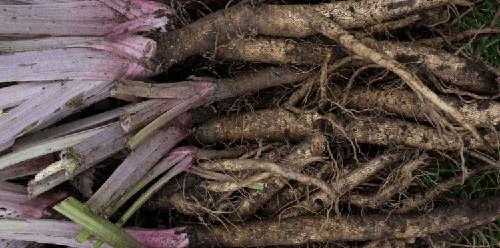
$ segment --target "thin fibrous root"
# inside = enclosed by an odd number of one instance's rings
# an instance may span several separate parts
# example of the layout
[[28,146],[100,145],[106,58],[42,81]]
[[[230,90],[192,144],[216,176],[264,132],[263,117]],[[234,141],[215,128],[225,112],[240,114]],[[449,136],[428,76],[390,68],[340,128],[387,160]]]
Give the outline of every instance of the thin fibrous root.
[[206,181],[202,182],[201,186],[206,189],[215,192],[231,192],[236,191],[249,186],[249,185],[257,183],[261,183],[265,180],[272,176],[272,174],[267,172],[263,172],[265,173],[261,173],[250,176],[242,180],[221,182],[212,182],[214,181],[208,182]]
[[490,170],[496,167],[491,165],[486,165],[469,170],[467,173],[458,175],[448,179],[442,182],[437,184],[433,187],[424,192],[414,195],[403,200],[398,204],[396,209],[392,210],[392,212],[397,213],[407,213],[411,211],[419,208],[430,202],[438,196],[443,193],[449,191],[452,187],[463,184],[464,180],[465,180],[476,174]]
[[462,32],[446,36],[447,37],[436,37],[419,40],[416,42],[426,46],[435,47],[439,47],[443,46],[446,42],[446,40],[449,42],[453,42],[457,41],[473,36],[480,34],[499,33],[500,33],[500,28],[492,28],[486,27],[484,28],[470,29]]
[[393,21],[391,21],[371,26],[364,29],[365,34],[370,35],[376,33],[386,32],[390,30],[393,30],[409,26],[419,21],[423,18],[423,16],[419,14],[415,14],[417,15],[411,15],[407,17]]
[[370,48],[362,43],[336,23],[318,14],[310,13],[308,16],[314,20],[313,26],[321,33],[329,38],[334,40],[357,55],[364,57],[390,70],[402,78],[405,83],[414,91],[416,92],[422,102],[427,103],[427,101],[445,113],[449,115],[465,128],[470,131],[475,138],[482,141],[489,149],[489,144],[479,133],[475,127],[465,120],[460,112],[459,112],[452,106],[443,101],[440,97],[426,86],[423,83],[414,73],[412,73],[402,65],[393,59]]
[[[261,170],[269,172],[283,177],[287,179],[295,180],[301,183],[313,185],[321,189],[329,194],[333,199],[337,195],[334,189],[325,182],[323,180],[293,171],[278,164],[270,162],[264,161],[255,160],[247,159],[238,159],[234,160],[225,160],[214,162],[207,162],[199,165],[202,169],[213,170],[240,171],[243,170]],[[319,157],[315,159],[318,161]],[[313,161],[314,158],[310,160]]]
[[[333,186],[338,193],[339,198],[356,187],[370,178],[376,173],[382,169],[392,165],[402,160],[404,156],[404,152],[388,152],[360,165],[355,169],[343,177],[333,182],[332,181]],[[315,212],[324,207],[320,204],[316,204],[319,199],[323,203],[328,205],[328,198],[325,192],[318,192],[313,194],[309,197],[286,209],[280,215],[281,219],[293,217],[301,215],[307,212]]]
[[349,202],[354,205],[361,207],[378,208],[384,205],[388,201],[390,200],[393,195],[403,192],[413,181],[413,172],[420,167],[425,164],[425,161],[428,157],[424,154],[416,159],[404,164],[399,168],[395,170],[389,175],[384,183],[377,193],[373,195],[368,196],[364,195],[357,195],[357,194],[349,196]]
[[[285,186],[287,182],[283,178],[277,177],[273,177],[265,181],[265,186],[264,190],[254,190],[249,192],[248,196],[244,198],[238,203],[236,213],[237,217],[244,219],[253,214],[262,207],[262,205],[270,200],[273,195],[275,194]],[[282,162],[287,164],[289,169],[296,172],[300,172],[305,166],[311,162],[310,158],[316,157],[321,155],[325,148],[326,140],[322,135],[317,134],[307,138],[293,149],[283,160]]]

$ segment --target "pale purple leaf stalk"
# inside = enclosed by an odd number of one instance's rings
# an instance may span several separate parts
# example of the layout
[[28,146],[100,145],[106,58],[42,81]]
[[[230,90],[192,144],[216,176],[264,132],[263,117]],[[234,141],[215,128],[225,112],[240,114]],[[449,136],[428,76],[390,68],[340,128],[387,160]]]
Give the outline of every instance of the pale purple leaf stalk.
[[[74,238],[81,229],[81,226],[72,222],[46,219],[45,220],[31,219],[0,219],[0,238],[5,239],[29,241],[40,243],[61,245],[78,248],[87,248],[92,246],[92,243],[96,241],[94,237],[82,243],[78,243]],[[150,229],[125,228],[125,231],[140,242],[151,248],[186,248],[189,244],[188,234],[184,232],[184,227],[160,230]],[[103,247],[108,248],[112,248],[108,245],[104,243]]]
[[35,144],[67,135],[106,124],[112,121],[116,121],[122,114],[122,113],[128,109],[135,108],[135,104],[131,104],[126,106],[114,109],[98,114],[88,117],[76,120],[76,121],[61,125],[42,130],[31,135],[26,136],[21,138],[17,140],[13,147],[13,151],[21,150],[31,146]]
[[110,212],[110,215],[114,214],[124,204],[132,197],[143,188],[159,176],[176,164],[188,156],[190,156],[197,152],[197,147],[180,147],[171,151],[168,156],[164,158],[153,167],[139,182],[122,197],[119,199]]
[[102,37],[47,37],[43,38],[32,38],[20,39],[4,40],[0,40],[0,53],[8,53],[32,51],[63,48],[67,48],[73,45],[86,44],[84,43],[105,39]]
[[0,134],[0,152],[6,149],[13,145],[15,139],[33,131],[41,129],[55,123],[65,117],[88,106],[109,96],[109,90],[112,84],[112,81],[69,81],[59,83],[58,87],[53,91],[46,91],[36,97],[29,99],[10,111],[0,119],[0,130],[3,130]]
[[[90,41],[80,45],[76,44],[70,47],[86,47],[109,52],[129,59],[134,62],[139,63],[147,63],[149,59],[155,55],[156,51],[156,41],[137,35],[124,35],[126,36],[113,37],[92,41]],[[123,78],[137,78],[141,79],[140,76],[126,76]],[[141,72],[136,72],[140,75]]]
[[144,78],[153,74],[151,71],[137,64],[133,64],[127,59],[108,52],[83,48],[70,48],[68,49],[55,49],[39,51],[16,52],[12,54],[0,55],[0,82],[25,81],[29,81],[64,80],[68,79],[79,80],[112,80],[122,75],[132,78],[133,74],[138,78]]
[[0,157],[0,172],[17,166],[21,163],[28,160],[37,158],[41,156],[49,154],[63,150],[65,148],[70,147],[81,142],[86,139],[100,132],[104,128],[107,126],[100,127],[83,131],[51,140],[39,143],[21,150],[12,152],[4,155]]
[[[127,210],[121,217],[116,224],[119,227],[123,226],[133,214],[172,178],[191,167],[193,160],[193,153],[197,150],[194,148],[183,147],[172,152],[170,156],[163,160],[154,168],[130,191],[124,196],[125,200],[120,199],[113,211],[115,211],[124,203],[132,196],[144,186],[168,169],[171,169],[143,193],[141,195]],[[100,240],[93,245],[93,248],[100,248],[104,241]],[[175,165],[172,169],[169,168]],[[78,235],[82,235],[82,231],[81,233]]]
[[155,74],[155,68],[150,69],[149,60],[156,50],[156,42],[138,35],[126,35],[121,37],[104,38],[79,44],[75,44],[68,47],[53,49],[18,52],[0,55],[0,82],[40,81],[57,80],[76,80],[80,79],[99,80],[114,80],[118,78],[133,79],[143,79]]
[[147,172],[167,153],[178,143],[186,137],[186,132],[177,127],[173,126],[166,129],[161,129],[156,132],[154,136],[147,140],[134,150],[129,155],[107,180],[87,202],[87,206],[95,213],[105,217],[109,217],[113,207],[120,198],[144,177]]
[[2,0],[4,5],[6,3],[12,2],[15,4],[38,4],[57,3],[64,3],[73,2],[76,0]]
[[189,154],[183,159],[178,163],[163,176],[156,182],[133,203],[132,205],[118,221],[117,225],[121,226],[124,225],[131,216],[147,201],[171,179],[177,175],[187,170],[191,167],[193,160],[192,154]]
[[42,246],[40,245],[36,245],[31,242],[26,241],[10,240],[4,239],[0,239],[0,247],[5,248],[39,248]]
[[0,88],[0,109],[5,109],[17,106],[18,105],[31,98],[35,97],[40,94],[44,91],[52,91],[55,85],[49,82],[34,82],[32,83],[23,83],[2,88]]
[[49,214],[45,209],[51,205],[67,197],[67,193],[63,192],[57,193],[48,193],[32,199],[29,198],[25,186],[15,184],[6,182],[0,182],[0,207],[8,209],[16,213],[16,216],[5,216],[8,217],[35,218],[40,218]]
[[40,171],[54,162],[54,154],[49,154],[44,156],[29,160],[20,163],[15,165],[17,166],[12,166],[5,169],[0,170],[0,180],[7,180],[25,176],[37,174]]
[[35,176],[35,178],[28,183],[28,191],[30,196],[36,196],[51,189],[56,186],[68,180],[101,162],[105,159],[115,154],[126,147],[126,143],[129,137],[123,130],[118,122],[115,122],[102,129],[97,133],[62,151],[61,156],[61,160],[46,168]]
[[[153,99],[151,100],[145,101],[137,104],[141,107],[133,109],[129,109],[124,112],[120,119],[121,125],[125,131],[130,132],[138,129],[143,127],[152,121],[163,113],[167,111],[173,107],[180,101],[176,99]],[[112,92],[113,95],[113,89]]]
[[134,149],[142,142],[157,130],[164,126],[169,122],[189,110],[205,104],[210,101],[207,97],[217,88],[213,83],[209,82],[199,82],[198,86],[192,97],[185,99],[179,99],[177,104],[166,112],[161,115],[142,129],[128,142],[129,148]]
[[[159,105],[152,105],[163,100],[150,100],[141,103],[128,105],[120,108],[109,111],[52,128],[33,133],[33,135],[20,138],[13,146],[14,151],[3,156],[0,156],[0,178],[11,178],[19,173],[20,176],[35,174],[41,169],[46,166],[43,159],[38,162],[38,157],[59,151],[77,144],[101,131],[102,128],[108,127],[106,126],[92,128],[97,125],[101,125],[114,120],[122,114],[126,116],[136,116],[132,113],[138,113],[143,110],[150,111],[156,110]],[[31,160],[25,165],[23,161]],[[89,130],[82,130],[82,129],[94,128]]]
[[[0,35],[7,36],[36,36],[40,35],[53,36],[96,36],[119,35],[125,32],[130,33],[149,30],[167,25],[170,21],[166,15],[171,13],[171,10],[166,6],[156,2],[143,0],[89,1],[67,1],[62,2],[38,1],[24,1],[29,4],[19,5],[0,5],[0,7],[3,11],[0,17]],[[124,28],[127,26],[131,28]]]

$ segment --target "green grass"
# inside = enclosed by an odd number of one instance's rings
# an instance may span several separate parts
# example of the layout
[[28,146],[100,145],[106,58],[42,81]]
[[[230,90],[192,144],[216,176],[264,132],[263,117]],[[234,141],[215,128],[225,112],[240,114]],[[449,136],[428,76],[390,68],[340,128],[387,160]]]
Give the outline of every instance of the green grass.
[[[486,173],[482,173],[471,177],[462,185],[455,187],[443,197],[463,200],[477,198],[482,198],[496,195],[500,195],[500,171],[493,171]],[[460,24],[455,25],[452,30],[455,31],[461,31],[474,28],[488,27],[495,13],[500,6],[500,2],[496,0],[485,0],[475,6],[473,10],[463,17]],[[481,59],[488,64],[495,66],[500,66],[500,34],[492,34],[484,42],[480,36],[456,43],[454,45],[462,48],[465,53],[472,55],[476,46],[481,43]],[[496,222],[474,232],[472,236],[462,241],[461,243],[479,247],[499,247],[500,233],[499,227],[500,221]],[[447,165],[439,164],[441,172],[437,179],[438,181],[442,180],[441,176],[448,176],[445,174],[456,172],[454,168]],[[466,163],[469,167],[479,163],[474,159],[467,159]],[[495,22],[495,27],[500,27],[500,17]],[[460,10],[465,12],[466,8]],[[431,183],[429,178],[427,183]]]
[[[500,3],[496,0],[485,0],[475,6],[473,11],[470,12],[461,19],[461,23],[454,26],[452,30],[457,32],[475,28],[488,27],[496,11],[500,7]],[[459,47],[463,47],[463,51],[469,54],[473,54],[474,49],[480,42],[482,47],[481,58],[487,63],[494,66],[500,66],[500,34],[493,34],[483,42],[480,36],[473,38],[471,43],[471,39],[454,43],[455,46]],[[497,18],[495,25],[496,27],[500,27],[500,18]],[[459,10],[463,13],[468,8],[462,8]]]
[[[439,199],[435,199],[428,207],[436,208],[441,206],[454,204],[450,201],[469,200],[469,199],[484,198],[490,196],[500,195],[500,171],[494,171],[484,172],[470,177],[463,185],[455,186],[448,192],[440,196]],[[450,178],[462,174],[461,168],[448,161],[439,161],[429,165],[419,177],[420,186],[412,186],[407,189],[406,193],[409,195],[422,192],[428,189],[435,187],[437,183],[442,182]],[[500,235],[500,220],[473,232],[470,236],[456,242],[463,245],[470,245],[470,247],[499,247]],[[471,168],[477,166],[480,162],[473,158],[466,157],[466,167]],[[456,245],[451,247],[464,247]],[[440,157],[437,153],[435,157]]]

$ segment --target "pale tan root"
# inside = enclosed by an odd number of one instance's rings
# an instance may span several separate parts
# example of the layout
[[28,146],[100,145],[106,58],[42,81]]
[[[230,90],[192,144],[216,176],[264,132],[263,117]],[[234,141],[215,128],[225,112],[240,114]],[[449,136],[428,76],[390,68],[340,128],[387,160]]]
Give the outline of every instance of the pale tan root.
[[399,168],[395,170],[389,175],[384,183],[381,187],[378,192],[373,195],[363,195],[355,194],[349,196],[349,201],[350,203],[359,207],[378,208],[382,207],[386,202],[390,200],[395,194],[403,192],[412,182],[414,177],[413,172],[420,167],[426,164],[427,155],[424,154],[414,160],[404,164]]
[[208,190],[216,192],[231,192],[239,190],[252,184],[258,183],[262,183],[265,180],[272,176],[272,174],[267,172],[263,172],[265,173],[261,173],[250,176],[242,180],[229,181],[223,182],[214,182],[212,181],[208,182],[206,181],[202,182],[201,187],[202,187]]
[[261,170],[266,171],[285,178],[291,180],[295,180],[301,183],[313,185],[328,193],[333,199],[337,196],[336,191],[329,185],[325,182],[323,180],[293,171],[278,164],[270,162],[254,160],[244,159],[239,159],[237,160],[224,160],[216,162],[210,163],[203,163],[198,166],[202,168],[210,170],[210,169],[221,170],[233,171],[248,170]]
[[256,34],[287,37],[305,37],[316,33],[313,20],[302,13],[307,12],[321,13],[322,17],[330,17],[345,28],[357,28],[377,24],[383,21],[392,19],[418,11],[429,9],[448,4],[450,0],[417,0],[406,3],[393,0],[381,0],[375,2],[371,0],[363,0],[354,2],[342,1],[313,5],[269,5],[263,4],[255,6],[248,4],[240,4],[231,8],[220,10],[204,17],[191,24],[167,33],[159,35],[156,40],[162,46],[158,46],[153,62],[162,67],[163,71],[167,71],[171,66],[193,55],[202,54],[213,49],[220,44],[225,44],[232,40],[236,40],[246,35]]
[[[401,152],[391,152],[379,156],[367,162],[362,164],[357,168],[351,172],[337,180],[330,182],[338,193],[338,197],[340,197],[353,189],[371,177],[377,172],[403,159],[405,153]],[[280,218],[288,218],[301,215],[310,212],[316,212],[325,206],[329,204],[327,194],[323,192],[316,192],[309,197],[285,210],[280,214]]]
[[[262,207],[263,204],[269,201],[274,194],[275,194],[285,186],[287,182],[282,178],[275,176],[265,181],[265,186],[264,190],[253,190],[249,192],[247,196],[242,199],[237,205],[236,214],[239,219],[244,219],[253,214]],[[293,149],[280,163],[285,164],[288,166],[287,168],[295,172],[299,172],[310,162],[309,158],[320,156],[324,150],[326,144],[325,138],[321,135],[315,135],[307,138]]]
[[[215,57],[218,59],[223,59],[247,61],[280,64],[294,64],[317,65],[321,64],[323,60],[322,55],[331,52],[332,48],[325,46],[316,44],[300,43],[291,39],[277,39],[257,37],[258,38],[232,40],[225,44],[218,46],[215,51]],[[334,59],[339,56],[333,56]]]
[[[359,88],[351,91],[348,97],[348,101],[346,107],[361,110],[381,110],[397,114],[404,117],[415,118],[421,120],[427,120],[426,113],[419,104],[419,100],[416,95],[411,92],[405,90],[393,89],[385,90],[373,88]],[[471,103],[463,103],[460,99],[453,97],[441,97],[447,102],[455,106],[468,122],[472,123],[475,127],[484,127],[488,128],[492,126],[496,126],[500,124],[500,103],[492,100],[482,100]],[[340,97],[344,93],[339,89],[333,90],[335,96]]]
[[[211,120],[205,123],[198,128],[195,134],[198,140],[209,143],[219,141],[231,141],[243,139],[248,140],[256,140],[264,138],[271,140],[281,140],[286,139],[299,140],[308,135],[320,119],[333,123],[343,129],[339,131],[334,129],[332,134],[344,140],[346,133],[348,138],[359,143],[366,143],[389,146],[402,145],[428,150],[461,150],[460,142],[455,135],[448,133],[440,133],[434,128],[402,120],[386,118],[369,118],[365,117],[354,119],[341,118],[331,114],[324,116],[310,112],[303,112],[299,114],[295,114],[282,109],[271,109],[269,110],[262,110],[224,118]],[[482,141],[473,138],[467,135],[462,138],[466,148],[487,150]],[[484,136],[491,144],[496,144],[496,136],[493,132]]]

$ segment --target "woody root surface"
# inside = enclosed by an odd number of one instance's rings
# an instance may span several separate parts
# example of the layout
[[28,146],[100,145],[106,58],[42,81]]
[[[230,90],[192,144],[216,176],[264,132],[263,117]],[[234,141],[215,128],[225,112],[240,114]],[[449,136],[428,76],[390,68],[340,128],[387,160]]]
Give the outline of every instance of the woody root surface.
[[[0,247],[49,247],[53,244],[75,247],[405,247],[498,246],[500,210],[499,180],[500,72],[497,62],[483,59],[481,51],[499,44],[498,3],[494,1],[472,2],[461,0],[422,0],[300,1],[183,1],[47,1],[0,1],[7,15],[0,18],[11,26],[0,27],[0,228]],[[463,28],[470,12],[490,17],[480,28]]]

